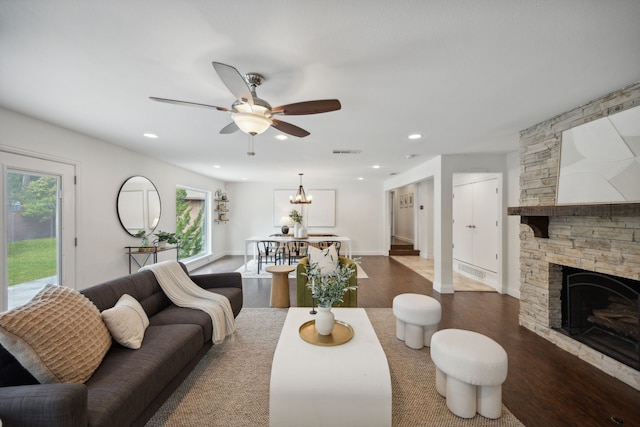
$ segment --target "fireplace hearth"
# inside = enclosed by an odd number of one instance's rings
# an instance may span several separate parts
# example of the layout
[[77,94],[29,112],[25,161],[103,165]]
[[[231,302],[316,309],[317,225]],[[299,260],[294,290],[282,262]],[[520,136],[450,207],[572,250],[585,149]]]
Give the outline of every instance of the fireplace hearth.
[[632,280],[578,269],[564,266],[563,271],[563,282],[561,294],[562,304],[562,323],[561,332],[582,343],[636,370],[640,370],[640,305],[639,301],[640,291],[640,282]]

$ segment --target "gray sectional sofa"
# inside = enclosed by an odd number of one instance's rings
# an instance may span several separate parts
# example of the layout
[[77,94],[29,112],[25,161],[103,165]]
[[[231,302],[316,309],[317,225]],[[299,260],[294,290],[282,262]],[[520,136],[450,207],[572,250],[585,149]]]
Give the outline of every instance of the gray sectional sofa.
[[[98,368],[85,383],[40,384],[0,345],[0,419],[3,427],[20,426],[143,426],[191,371],[212,345],[212,319],[203,311],[175,306],[162,291],[153,273],[149,271],[142,271],[81,290],[101,311],[113,307],[123,294],[129,294],[139,301],[149,318],[149,326],[146,330],[141,348],[134,350],[121,346],[114,341]],[[243,303],[241,274],[237,273],[191,275],[192,280],[202,288],[224,295],[229,299],[235,316],[239,314]]]

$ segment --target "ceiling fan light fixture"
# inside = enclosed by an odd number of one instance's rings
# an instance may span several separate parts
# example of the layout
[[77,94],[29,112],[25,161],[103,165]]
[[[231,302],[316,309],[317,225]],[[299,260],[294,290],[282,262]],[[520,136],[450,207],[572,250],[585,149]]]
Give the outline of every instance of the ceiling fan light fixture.
[[251,135],[257,135],[266,131],[272,125],[272,120],[269,118],[259,114],[248,112],[236,112],[231,115],[232,119],[241,131]]

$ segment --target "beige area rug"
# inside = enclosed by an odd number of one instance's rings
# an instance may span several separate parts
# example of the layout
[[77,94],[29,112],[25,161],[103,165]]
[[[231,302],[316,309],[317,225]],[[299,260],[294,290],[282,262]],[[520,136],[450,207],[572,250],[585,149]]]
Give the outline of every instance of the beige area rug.
[[[237,319],[237,330],[233,337],[222,344],[214,346],[205,356],[189,376],[148,423],[146,427],[169,426],[226,426],[269,426],[269,388],[271,364],[276,346],[288,309],[244,308]],[[435,368],[429,356],[429,348],[411,350],[395,337],[395,320],[390,308],[371,308],[366,310],[388,359],[391,375],[393,395],[392,407],[393,415],[393,426],[523,426],[504,405],[501,419],[493,420],[477,415],[471,419],[463,419],[454,415],[447,409],[445,400],[435,391]],[[309,378],[301,378],[300,381],[313,381],[311,370]]]
[[[265,271],[265,267],[274,265],[273,263],[263,264],[261,266],[260,272],[258,275],[257,268],[257,261],[252,259],[247,262],[246,267],[246,272],[244,265],[234,271],[241,273],[243,278],[248,278],[252,279],[257,278],[265,278],[269,279],[272,277],[271,273]],[[356,264],[357,270],[357,279],[365,279],[369,277],[359,264]],[[296,274],[295,269],[289,274],[288,278],[295,278]],[[296,268],[297,263],[291,265]]]
[[[423,277],[433,282],[434,272],[434,261],[417,256],[391,256],[391,258],[401,263]],[[467,277],[454,271],[453,274],[453,286],[455,291],[497,292],[493,287],[481,282]]]

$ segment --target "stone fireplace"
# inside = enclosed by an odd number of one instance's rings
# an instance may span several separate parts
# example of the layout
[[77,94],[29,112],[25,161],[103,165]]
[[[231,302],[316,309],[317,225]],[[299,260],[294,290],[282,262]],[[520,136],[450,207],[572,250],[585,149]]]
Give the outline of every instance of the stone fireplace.
[[640,298],[640,282],[634,280],[562,266],[563,275],[561,296],[562,312],[562,322],[560,330],[570,337],[636,370],[640,370]]
[[640,281],[640,203],[605,205],[556,206],[557,182],[559,166],[561,135],[563,131],[598,118],[631,108],[640,104],[640,82],[615,93],[608,95],[521,132],[520,145],[520,206],[509,208],[508,214],[521,216],[520,241],[521,282],[520,287],[520,324],[605,372],[640,390],[640,370],[620,361],[582,341],[572,338],[563,328],[563,267]]

